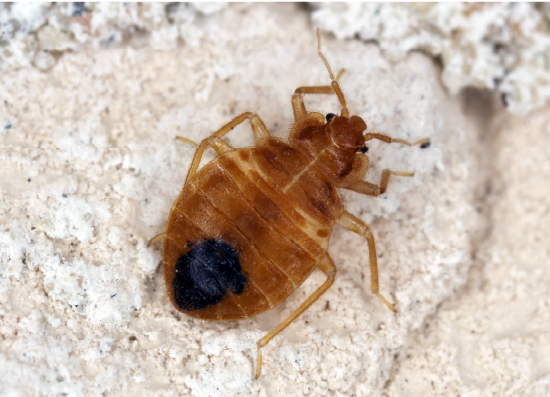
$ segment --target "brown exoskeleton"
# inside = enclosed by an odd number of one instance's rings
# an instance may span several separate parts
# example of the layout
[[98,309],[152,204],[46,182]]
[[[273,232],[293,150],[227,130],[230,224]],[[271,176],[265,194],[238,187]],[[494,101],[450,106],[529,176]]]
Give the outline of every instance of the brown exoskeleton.
[[[287,141],[272,136],[258,115],[247,112],[235,118],[199,144],[182,190],[172,208],[165,232],[150,241],[164,241],[163,257],[165,280],[170,299],[177,309],[191,316],[206,320],[236,320],[249,318],[270,309],[288,297],[317,267],[326,274],[327,280],[288,317],[258,342],[258,355],[255,379],[261,374],[262,358],[261,348],[289,325],[324,293],[333,284],[337,270],[327,251],[328,241],[335,223],[366,238],[369,250],[371,277],[371,291],[393,311],[394,307],[379,291],[378,272],[374,238],[368,225],[345,209],[338,189],[347,189],[371,196],[377,196],[385,192],[391,174],[409,176],[413,174],[384,170],[379,185],[362,180],[369,167],[366,142],[376,139],[389,143],[429,146],[429,138],[412,143],[382,134],[366,132],[367,124],[358,116],[349,116],[345,98],[321,49],[321,37],[318,29],[319,54],[330,74],[331,86],[299,87],[291,98],[295,122]],[[307,112],[303,99],[303,94],[335,94],[342,106],[341,115]],[[233,148],[221,138],[246,119],[250,122],[257,145],[247,148]],[[204,150],[212,147],[220,155],[197,173]],[[179,137],[183,142],[194,143],[186,139]]]

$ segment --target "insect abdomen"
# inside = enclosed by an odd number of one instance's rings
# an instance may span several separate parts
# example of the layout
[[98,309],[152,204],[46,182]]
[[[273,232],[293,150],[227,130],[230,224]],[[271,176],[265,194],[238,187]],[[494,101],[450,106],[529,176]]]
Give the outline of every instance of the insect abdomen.
[[299,209],[321,228],[326,227],[332,227],[333,223],[343,210],[343,205],[337,189],[333,186],[320,174],[315,165],[316,159],[309,160],[285,141],[275,138],[268,138],[260,141],[257,146],[251,149],[253,159],[257,169],[271,186],[285,195],[295,208]]
[[174,291],[174,296],[177,306],[185,310],[201,310],[222,300],[225,294],[229,291],[235,295],[241,294],[244,290],[246,279],[241,272],[241,265],[236,250],[223,241],[215,240],[203,240],[197,242],[187,253],[179,257],[176,264],[176,274],[172,283]]
[[[260,141],[255,148],[237,150],[223,155],[203,168],[184,189],[174,206],[167,226],[164,259],[165,277],[171,299],[179,309],[192,316],[212,320],[248,318],[266,310],[282,301],[305,280],[325,253],[335,214],[340,210],[342,203],[336,190],[316,174],[316,170],[284,141],[271,138]],[[197,303],[189,303],[184,299],[194,300],[201,292],[195,290],[196,283],[176,277],[176,265],[187,258],[191,249],[207,241],[219,241],[233,248],[237,254],[245,284],[240,294],[217,279],[216,271],[201,269],[202,278],[215,280],[214,290],[201,293],[210,296]],[[235,281],[240,277],[234,274]]]
[[[278,204],[273,201],[244,174],[238,179],[235,168],[231,172],[241,185],[235,182],[223,165],[231,162],[227,156],[221,156],[198,173],[189,185],[183,190],[174,206],[167,226],[164,256],[165,277],[170,297],[179,309],[192,316],[212,320],[225,320],[247,318],[269,309],[283,300],[306,279],[326,250],[327,236],[323,239],[312,239],[283,212]],[[177,301],[182,295],[174,287],[188,287],[188,282],[176,281],[176,265],[195,245],[208,240],[222,241],[232,247],[237,253],[245,283],[242,293],[236,294],[229,288],[219,302],[210,304],[200,308]],[[195,291],[189,291],[186,296],[192,296]],[[292,210],[292,206],[287,205],[287,211]]]

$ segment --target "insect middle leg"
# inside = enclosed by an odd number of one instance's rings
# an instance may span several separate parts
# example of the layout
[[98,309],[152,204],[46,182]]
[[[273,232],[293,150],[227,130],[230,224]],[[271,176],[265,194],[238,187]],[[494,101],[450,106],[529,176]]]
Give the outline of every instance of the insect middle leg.
[[261,339],[257,342],[258,353],[256,370],[254,379],[256,379],[260,376],[262,364],[262,355],[261,348],[267,345],[274,337],[285,329],[316,301],[323,294],[328,290],[335,280],[337,270],[330,256],[326,253],[317,266],[322,271],[326,274],[327,280],[311,295],[281,323]]
[[[247,120],[250,122],[253,132],[255,140],[258,141],[264,138],[270,137],[271,135],[261,118],[257,115],[250,112],[246,112],[234,118],[209,137],[204,139],[198,146],[196,151],[185,181],[184,186],[186,186],[197,171],[204,152],[209,147],[214,148],[218,154],[222,154],[233,149],[230,145],[221,139],[225,135],[238,125]],[[176,137],[180,140],[187,143],[194,143],[186,138]]]
[[382,300],[391,311],[396,312],[395,307],[383,296],[379,292],[379,285],[377,259],[374,238],[369,226],[351,213],[344,211],[341,216],[337,219],[336,223],[348,230],[356,233],[366,238],[367,240],[369,251],[369,256],[371,275],[371,292]]

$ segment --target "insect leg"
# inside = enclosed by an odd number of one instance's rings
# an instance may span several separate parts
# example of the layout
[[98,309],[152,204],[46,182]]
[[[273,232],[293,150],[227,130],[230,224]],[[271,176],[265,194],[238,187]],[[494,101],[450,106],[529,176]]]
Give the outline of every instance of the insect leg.
[[414,146],[420,144],[421,148],[425,148],[429,147],[430,143],[430,138],[424,138],[417,141],[413,143],[408,142],[408,141],[396,138],[392,138],[388,135],[377,133],[366,133],[364,136],[366,141],[374,139],[380,140],[386,143],[400,143],[409,146]]
[[301,87],[297,88],[294,94],[292,95],[291,100],[294,116],[295,121],[307,114],[307,111],[304,104],[304,99],[303,94],[334,94],[334,89],[330,86],[316,86],[312,87]]
[[295,122],[296,121],[307,113],[303,100],[303,94],[336,94],[342,106],[342,116],[347,117],[349,113],[347,107],[344,95],[339,85],[338,81],[345,70],[341,69],[335,78],[327,60],[321,51],[321,39],[320,30],[317,28],[318,46],[318,54],[325,65],[332,81],[330,86],[306,86],[297,88],[292,96],[291,101],[293,109]]
[[378,196],[386,192],[390,175],[390,174],[408,177],[412,177],[415,173],[402,172],[398,171],[394,171],[387,169],[382,170],[381,180],[378,185],[362,180],[360,180],[344,188],[363,194],[371,196]]
[[379,292],[378,269],[374,238],[369,226],[351,213],[344,211],[341,216],[337,219],[336,223],[348,230],[356,233],[366,238],[368,244],[371,275],[371,292],[380,298],[385,303],[388,308],[394,312],[396,312],[395,307],[384,297]]
[[292,95],[291,100],[294,116],[295,121],[296,121],[307,113],[304,103],[304,99],[303,94],[334,94],[334,90],[332,86],[312,86],[308,87],[301,87],[297,88],[294,94]]
[[178,136],[176,136],[176,139],[181,141],[189,145],[197,147],[200,146],[195,142],[194,141],[184,137]]
[[[344,188],[360,193],[371,196],[378,196],[382,194],[386,191],[390,175],[391,174],[401,176],[410,177],[414,175],[414,173],[395,171],[384,169],[382,173],[381,180],[378,185],[370,183],[366,181],[360,180]],[[430,146],[430,138],[424,138],[412,143],[405,140],[394,138],[384,134],[376,133],[366,133],[364,136],[366,141],[374,139],[380,140],[386,143],[400,143],[409,146],[414,146],[420,144],[422,149]]]
[[150,239],[147,244],[148,246],[152,244],[154,244],[164,239],[165,237],[165,233],[160,233],[162,234],[159,234]]
[[246,112],[236,117],[232,120],[223,126],[217,131],[211,135],[221,138],[228,133],[235,127],[240,124],[246,120],[250,122],[253,132],[255,140],[258,141],[261,139],[271,136],[269,131],[260,117],[256,114],[250,112]]
[[254,379],[256,379],[260,376],[262,364],[262,355],[261,348],[267,345],[273,338],[287,327],[294,321],[318,299],[324,293],[330,288],[334,281],[337,271],[333,261],[327,253],[321,260],[317,267],[325,273],[328,279],[280,324],[261,339],[257,344],[258,350],[257,365]]
[[[184,186],[186,186],[197,171],[204,152],[209,147],[213,147],[219,155],[233,149],[231,146],[221,139],[225,135],[238,125],[247,120],[250,122],[253,132],[255,141],[272,136],[262,120],[259,116],[250,112],[246,112],[234,118],[209,137],[205,139],[199,144],[188,172]],[[187,143],[195,143],[185,138],[176,137],[181,140]]]
[[[295,121],[296,121],[307,113],[304,103],[303,94],[335,94],[334,86],[305,86],[297,88],[292,96],[291,100],[294,116]],[[337,80],[340,78],[344,71],[342,68],[335,79]]]
[[337,77],[335,79],[333,74],[327,59],[326,59],[321,50],[321,35],[320,30],[321,29],[317,28],[318,48],[318,54],[322,60],[326,67],[330,77],[331,81],[331,86],[336,94],[342,107],[341,116],[347,117],[349,113],[347,107],[344,95],[339,85],[338,80],[342,73],[342,71],[338,73]]

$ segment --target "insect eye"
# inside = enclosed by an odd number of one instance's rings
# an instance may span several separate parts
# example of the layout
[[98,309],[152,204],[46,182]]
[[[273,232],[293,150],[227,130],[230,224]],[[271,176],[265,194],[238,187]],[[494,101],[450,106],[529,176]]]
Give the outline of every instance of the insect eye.
[[331,113],[328,113],[326,116],[326,120],[327,122],[334,117],[335,117],[335,114]]
[[362,147],[361,150],[362,153],[366,153],[369,149],[369,148],[365,146],[366,147]]

